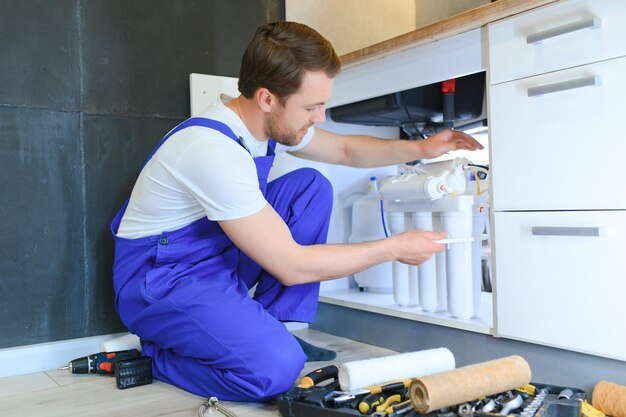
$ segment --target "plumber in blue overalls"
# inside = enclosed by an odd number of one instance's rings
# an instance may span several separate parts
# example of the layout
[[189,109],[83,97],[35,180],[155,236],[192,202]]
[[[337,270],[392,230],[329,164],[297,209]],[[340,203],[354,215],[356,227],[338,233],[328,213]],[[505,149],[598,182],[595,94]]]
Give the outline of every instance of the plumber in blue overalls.
[[304,167],[267,182],[275,153],[284,152],[310,160],[360,167],[386,166],[439,155],[454,149],[477,149],[481,147],[474,139],[460,132],[445,131],[424,141],[385,140],[366,136],[338,135],[312,126],[325,121],[325,107],[341,63],[329,42],[308,26],[291,22],[276,22],[260,26],[244,54],[239,77],[240,97],[222,98],[199,116],[186,120],[167,134],[145,162],[131,195],[111,224],[116,246],[113,271],[116,308],[125,326],[142,340],[142,354],[152,358],[154,377],[199,395],[234,401],[266,401],[291,388],[307,360],[302,344],[285,328],[284,321],[313,322],[316,311],[320,281],[346,276],[383,262],[398,261],[416,265],[428,259],[443,246],[433,242],[446,234],[415,230],[368,243],[325,245],[334,193],[328,180],[314,169]]

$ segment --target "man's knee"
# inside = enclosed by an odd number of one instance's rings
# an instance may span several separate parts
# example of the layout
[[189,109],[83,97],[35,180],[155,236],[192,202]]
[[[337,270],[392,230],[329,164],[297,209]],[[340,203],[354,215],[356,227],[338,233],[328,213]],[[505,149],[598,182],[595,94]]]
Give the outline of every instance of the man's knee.
[[306,356],[299,345],[291,335],[288,336],[292,339],[287,343],[279,343],[278,340],[267,349],[268,351],[260,354],[259,361],[262,365],[257,370],[257,379],[262,383],[250,394],[253,396],[252,401],[263,401],[268,400],[280,394],[289,390],[293,385],[304,366],[306,360]]
[[332,185],[328,179],[316,169],[310,168],[303,168],[296,171],[303,190],[300,201],[306,205],[306,209],[300,207],[302,211],[306,210],[315,212],[315,218],[322,220],[330,217],[333,204],[333,190]]
[[332,184],[330,182],[325,176],[315,169],[307,167],[308,168],[302,168],[296,171],[307,181],[307,189],[311,190],[326,198],[332,202],[333,192]]

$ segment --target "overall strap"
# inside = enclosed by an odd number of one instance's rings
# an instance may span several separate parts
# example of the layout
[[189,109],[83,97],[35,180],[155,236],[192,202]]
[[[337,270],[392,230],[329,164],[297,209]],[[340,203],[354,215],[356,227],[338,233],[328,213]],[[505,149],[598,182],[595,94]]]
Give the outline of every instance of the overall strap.
[[170,131],[158,144],[149,155],[143,165],[144,167],[166,140],[172,135],[185,128],[195,126],[199,126],[208,128],[219,131],[221,133],[229,137],[238,143],[241,144],[240,140],[228,126],[221,122],[211,119],[199,117],[193,117],[183,122]]
[[274,139],[270,139],[268,142],[267,156],[274,156],[275,154],[276,142]]

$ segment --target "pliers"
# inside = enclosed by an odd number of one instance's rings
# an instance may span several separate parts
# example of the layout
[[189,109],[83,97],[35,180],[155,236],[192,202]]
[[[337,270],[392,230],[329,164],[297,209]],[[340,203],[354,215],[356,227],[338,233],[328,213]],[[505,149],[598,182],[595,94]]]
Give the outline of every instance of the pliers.
[[[370,415],[376,417],[396,417],[401,416],[413,410],[413,406],[410,399],[401,402],[399,400],[391,397],[381,406],[377,407],[377,411]],[[385,408],[381,407],[385,406]]]

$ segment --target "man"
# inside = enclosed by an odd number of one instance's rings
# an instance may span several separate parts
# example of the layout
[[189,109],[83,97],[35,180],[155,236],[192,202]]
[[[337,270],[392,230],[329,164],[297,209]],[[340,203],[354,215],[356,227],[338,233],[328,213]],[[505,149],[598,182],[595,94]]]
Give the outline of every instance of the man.
[[[482,146],[464,133],[447,131],[421,141],[392,141],[363,136],[337,135],[312,126],[325,121],[325,107],[341,64],[329,42],[307,26],[288,22],[278,22],[260,26],[243,56],[239,80],[240,97],[218,102],[198,118],[191,118],[171,131],[159,144],[142,169],[131,196],[111,225],[116,241],[114,276],[117,310],[128,329],[142,339],[144,354],[153,358],[153,375],[197,394],[238,401],[264,401],[291,388],[307,358],[300,344],[285,328],[283,321],[312,322],[316,311],[320,281],[346,276],[386,261],[399,261],[416,266],[444,248],[435,242],[446,234],[415,230],[377,241],[354,244],[325,245],[332,202],[332,190],[328,181],[314,169],[298,169],[267,184],[267,177],[275,152],[287,152],[306,159],[363,167],[381,166],[437,156],[454,149],[477,149]],[[256,284],[253,298],[247,292]]]

